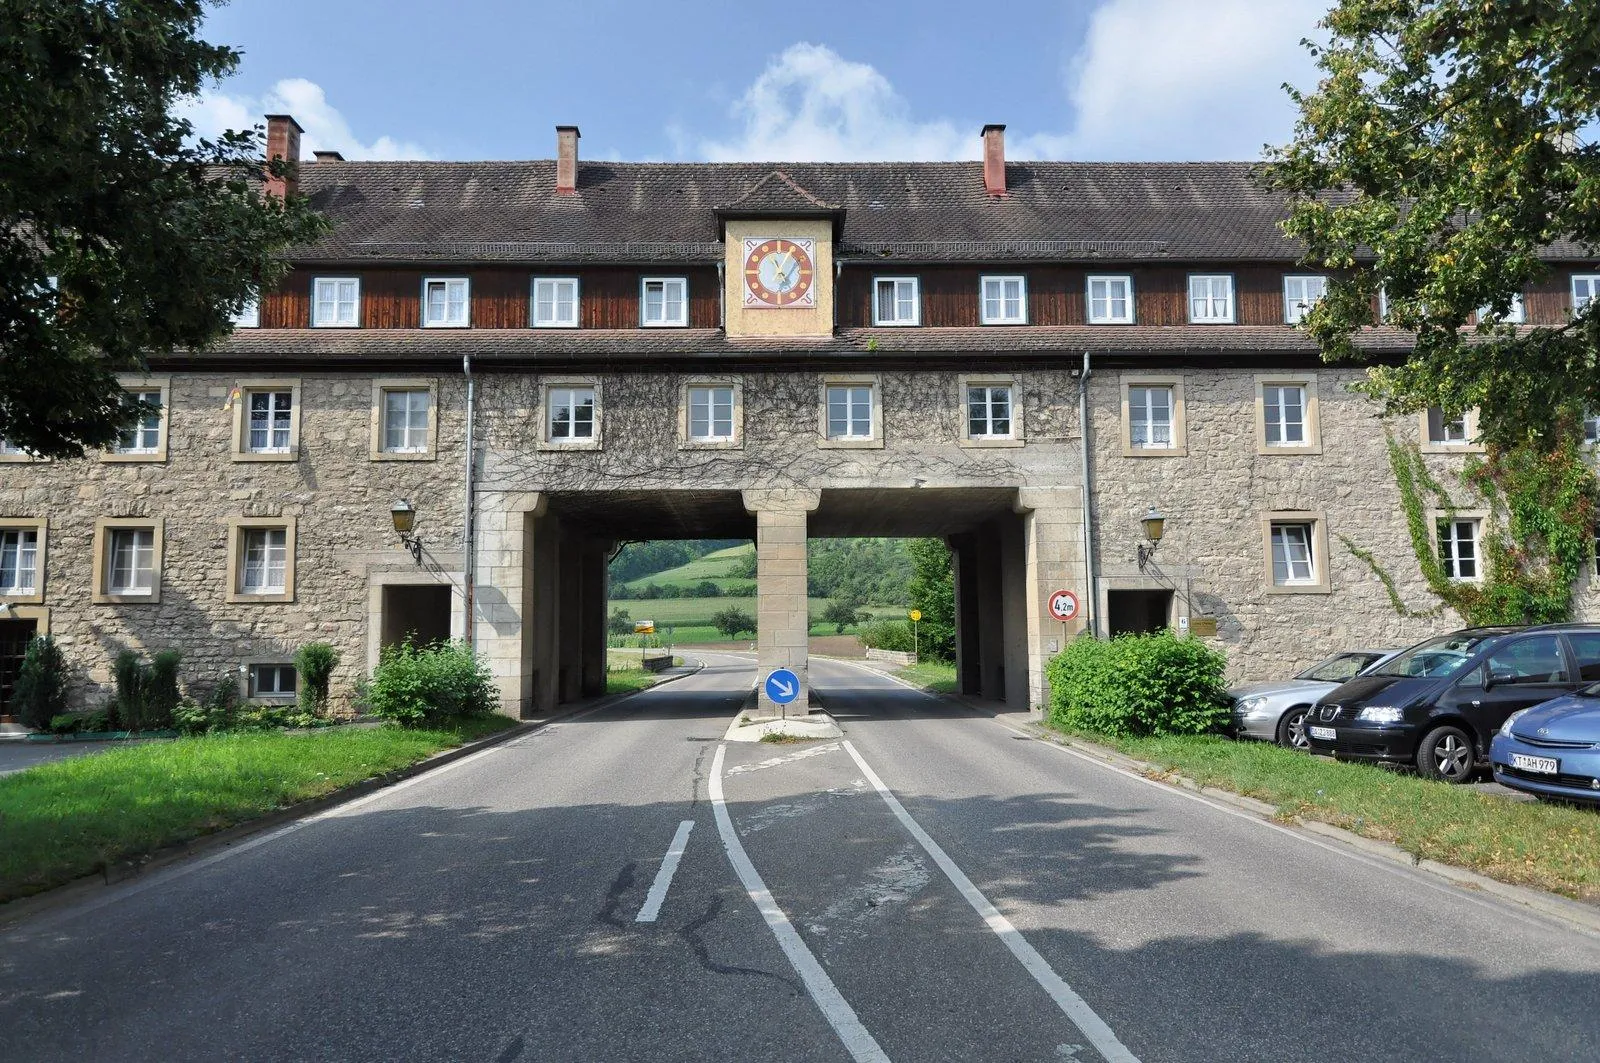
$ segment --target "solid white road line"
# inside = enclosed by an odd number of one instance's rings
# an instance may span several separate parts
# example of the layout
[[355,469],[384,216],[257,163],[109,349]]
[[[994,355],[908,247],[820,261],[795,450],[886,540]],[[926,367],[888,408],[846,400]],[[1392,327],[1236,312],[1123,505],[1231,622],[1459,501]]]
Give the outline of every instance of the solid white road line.
[[861,1022],[771,895],[738,838],[725,803],[722,780],[726,746],[718,744],[708,782],[708,790],[719,832],[729,859],[745,889],[813,999],[856,1063],[889,1063],[889,1058]]
[[1138,1063],[1137,1059],[1118,1039],[1109,1027],[1090,1007],[1050,966],[1008,919],[1000,913],[932,838],[909,814],[848,739],[842,744],[900,822],[936,863],[984,921],[1061,1010],[1079,1029],[1108,1063]]
[[680,823],[643,905],[636,917],[636,922],[655,922],[685,849],[689,835],[695,824],[693,820],[685,820]]

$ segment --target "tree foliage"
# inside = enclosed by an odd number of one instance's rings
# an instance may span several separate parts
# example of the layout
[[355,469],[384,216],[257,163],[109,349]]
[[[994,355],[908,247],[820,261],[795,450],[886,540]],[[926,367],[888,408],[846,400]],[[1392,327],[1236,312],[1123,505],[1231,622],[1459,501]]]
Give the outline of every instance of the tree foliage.
[[233,72],[240,53],[198,39],[202,0],[0,0],[0,228],[0,438],[42,456],[75,457],[86,447],[104,447],[146,410],[124,404],[116,373],[143,370],[148,356],[205,346],[231,331],[230,317],[282,273],[281,250],[314,238],[324,225],[303,200],[282,201],[259,193],[259,180],[267,172],[257,131],[231,132],[215,141],[195,139],[190,125],[172,114],[174,102]]
[[730,607],[714,614],[711,618],[712,625],[721,633],[731,639],[737,639],[744,631],[753,636],[757,633],[757,621],[751,614],[737,607]]
[[[1370,324],[1380,288],[1386,295],[1388,323],[1417,333],[1414,351],[1403,364],[1373,366],[1364,389],[1397,413],[1436,405],[1453,414],[1477,406],[1482,437],[1492,447],[1508,448],[1530,439],[1547,446],[1580,411],[1600,409],[1600,372],[1595,371],[1600,322],[1592,304],[1563,326],[1520,329],[1491,323],[1509,310],[1512,297],[1543,277],[1550,248],[1594,249],[1600,237],[1600,150],[1585,141],[1600,114],[1600,39],[1594,5],[1561,0],[1340,0],[1324,19],[1326,45],[1310,45],[1323,75],[1315,93],[1292,93],[1301,111],[1293,143],[1272,151],[1266,180],[1291,195],[1286,232],[1306,242],[1308,263],[1335,271],[1328,295],[1309,315],[1306,327],[1330,359],[1361,358],[1358,333]],[[1490,322],[1465,331],[1470,314],[1488,307]]]
[[956,626],[953,563],[950,549],[941,539],[923,538],[908,541],[908,551],[913,565],[913,573],[909,589],[910,605],[922,613],[917,630],[919,655],[947,660],[954,659]]

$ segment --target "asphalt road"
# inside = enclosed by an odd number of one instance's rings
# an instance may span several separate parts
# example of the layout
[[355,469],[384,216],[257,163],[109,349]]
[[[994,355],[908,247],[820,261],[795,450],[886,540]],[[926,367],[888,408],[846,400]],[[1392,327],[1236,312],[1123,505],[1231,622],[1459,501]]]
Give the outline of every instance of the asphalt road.
[[547,728],[295,826],[28,920],[0,937],[0,1056],[7,1060],[985,1060],[1590,1060],[1600,1039],[1600,938],[1161,786],[1019,734],[1004,722],[900,687],[855,665],[814,660],[811,678],[847,733],[842,741],[780,746],[720,742],[755,675],[748,660],[710,654],[702,673]]

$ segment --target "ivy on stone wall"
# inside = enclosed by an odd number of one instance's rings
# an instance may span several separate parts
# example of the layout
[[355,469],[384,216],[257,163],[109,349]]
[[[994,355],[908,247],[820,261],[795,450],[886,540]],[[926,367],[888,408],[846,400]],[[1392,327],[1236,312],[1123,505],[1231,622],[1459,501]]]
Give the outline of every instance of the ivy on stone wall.
[[[1508,447],[1487,446],[1484,455],[1469,458],[1460,481],[1483,501],[1489,513],[1481,528],[1481,582],[1454,581],[1447,575],[1437,553],[1436,530],[1428,515],[1429,499],[1445,517],[1454,517],[1460,508],[1427,468],[1419,448],[1386,432],[1389,461],[1397,484],[1411,542],[1429,591],[1471,625],[1550,623],[1571,619],[1573,586],[1592,556],[1600,487],[1584,455],[1575,423],[1554,447],[1527,442]],[[1382,581],[1398,614],[1410,617],[1436,615],[1407,608],[1392,579],[1370,554],[1344,539],[1347,548],[1366,563]]]

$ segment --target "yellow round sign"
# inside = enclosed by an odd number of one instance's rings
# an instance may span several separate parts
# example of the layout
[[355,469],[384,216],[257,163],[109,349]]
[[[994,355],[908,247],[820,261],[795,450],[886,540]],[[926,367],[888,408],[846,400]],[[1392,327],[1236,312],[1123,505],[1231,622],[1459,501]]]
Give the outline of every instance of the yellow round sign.
[[919,622],[922,615],[921,611],[916,609],[909,610],[909,619],[915,622]]

